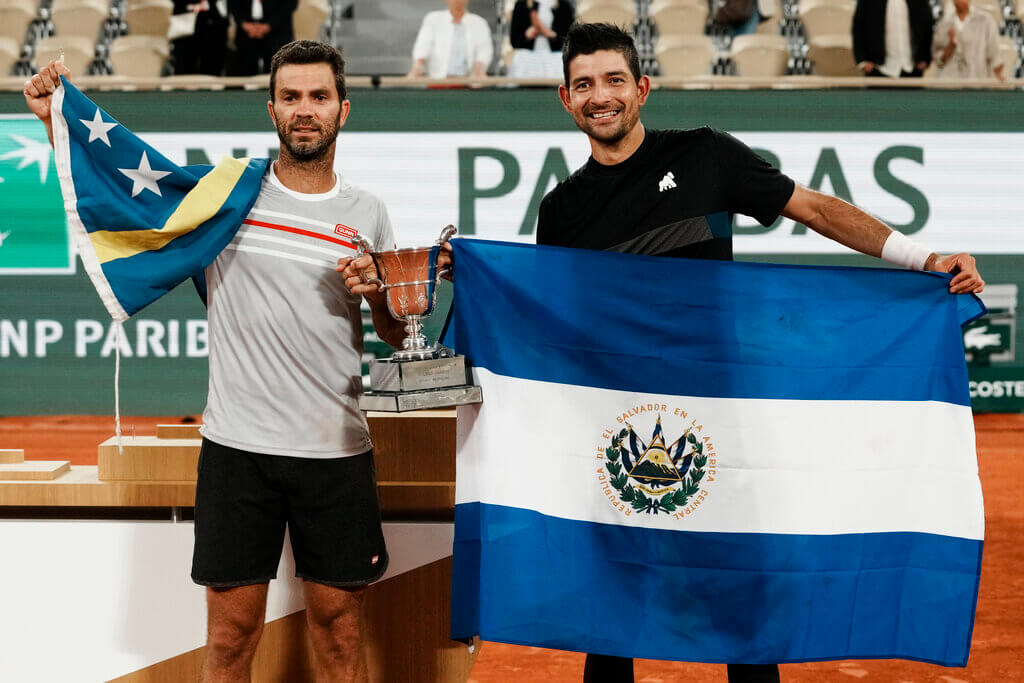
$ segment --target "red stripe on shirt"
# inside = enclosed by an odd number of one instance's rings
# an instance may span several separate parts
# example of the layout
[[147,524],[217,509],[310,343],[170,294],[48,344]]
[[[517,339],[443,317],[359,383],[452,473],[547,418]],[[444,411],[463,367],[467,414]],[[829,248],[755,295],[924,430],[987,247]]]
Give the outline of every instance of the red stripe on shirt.
[[250,219],[245,219],[243,223],[249,225],[283,231],[326,241],[346,247],[356,251],[356,248],[354,244],[313,232],[293,227],[263,222]]

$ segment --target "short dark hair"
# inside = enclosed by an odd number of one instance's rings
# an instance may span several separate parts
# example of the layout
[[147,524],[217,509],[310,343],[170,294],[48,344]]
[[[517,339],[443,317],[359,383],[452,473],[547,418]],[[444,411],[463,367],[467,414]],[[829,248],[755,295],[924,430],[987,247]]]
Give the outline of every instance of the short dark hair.
[[286,64],[306,64],[325,63],[330,66],[334,75],[337,92],[340,100],[346,100],[346,89],[344,73],[344,60],[340,50],[330,45],[315,41],[307,40],[296,40],[281,47],[272,57],[270,71],[270,98],[273,102],[275,95],[277,69]]
[[571,61],[580,54],[590,55],[600,50],[609,50],[616,51],[623,55],[635,79],[639,81],[641,74],[637,49],[631,35],[620,27],[607,23],[577,23],[571,26],[564,39],[562,52],[563,74],[566,87],[569,87],[569,66]]

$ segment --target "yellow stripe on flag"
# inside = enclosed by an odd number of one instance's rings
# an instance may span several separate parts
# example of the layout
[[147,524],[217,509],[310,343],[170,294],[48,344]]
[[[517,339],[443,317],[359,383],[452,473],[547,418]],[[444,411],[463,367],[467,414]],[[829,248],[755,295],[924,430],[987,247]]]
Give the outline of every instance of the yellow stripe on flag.
[[217,214],[229,196],[248,165],[249,158],[238,159],[223,158],[183,199],[161,229],[154,229],[118,231],[98,231],[88,234],[101,264],[116,259],[134,256],[143,252],[161,249],[174,239],[188,233]]

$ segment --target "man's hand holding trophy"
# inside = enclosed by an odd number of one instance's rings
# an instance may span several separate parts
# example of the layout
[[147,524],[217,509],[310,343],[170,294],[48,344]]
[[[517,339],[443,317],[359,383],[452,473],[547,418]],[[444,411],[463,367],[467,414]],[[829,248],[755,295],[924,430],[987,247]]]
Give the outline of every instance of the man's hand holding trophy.
[[346,285],[352,293],[366,296],[372,307],[385,305],[392,318],[405,322],[405,335],[400,348],[390,358],[373,360],[370,369],[371,387],[360,399],[360,409],[394,412],[478,403],[482,400],[480,387],[472,384],[465,358],[438,344],[430,344],[423,334],[423,321],[433,313],[436,301],[436,285],[442,277],[450,277],[452,266],[450,239],[458,230],[450,225],[444,228],[433,246],[374,252],[372,244],[357,234],[353,239],[359,250],[354,257],[339,259],[337,270],[342,273]]

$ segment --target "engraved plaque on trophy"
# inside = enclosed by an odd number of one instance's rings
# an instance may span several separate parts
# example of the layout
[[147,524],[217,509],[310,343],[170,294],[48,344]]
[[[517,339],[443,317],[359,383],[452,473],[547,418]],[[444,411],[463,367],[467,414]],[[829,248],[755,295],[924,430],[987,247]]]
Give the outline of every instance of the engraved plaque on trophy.
[[406,324],[402,347],[389,358],[372,360],[370,368],[370,388],[359,398],[360,409],[393,412],[479,403],[482,399],[480,386],[473,385],[465,358],[442,346],[429,344],[423,333],[423,322],[434,310],[437,282],[446,272],[438,268],[438,259],[442,245],[458,231],[451,224],[443,230],[434,246],[373,252],[371,243],[357,235],[354,240],[359,248],[359,255],[368,254],[373,258],[378,277],[365,279],[368,284],[374,284],[384,292],[389,313]]

